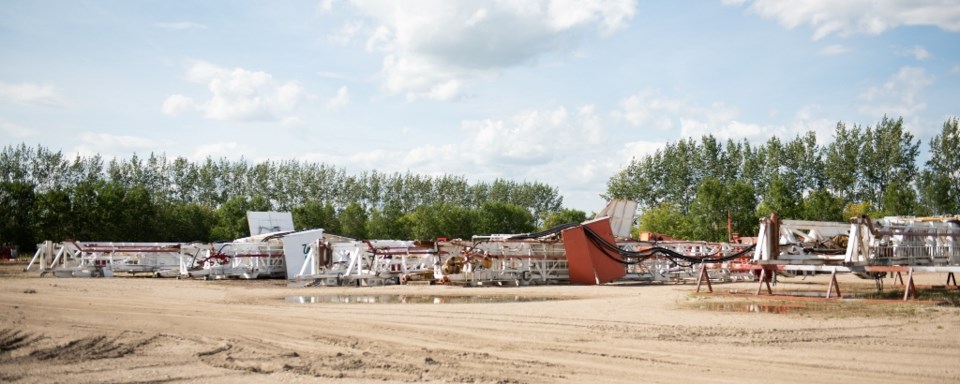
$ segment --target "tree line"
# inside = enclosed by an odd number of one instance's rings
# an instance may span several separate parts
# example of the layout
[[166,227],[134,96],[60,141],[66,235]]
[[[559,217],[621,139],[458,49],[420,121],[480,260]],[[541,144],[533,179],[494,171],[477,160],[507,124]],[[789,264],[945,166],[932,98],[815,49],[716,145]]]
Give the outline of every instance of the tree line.
[[957,118],[947,119],[940,132],[929,143],[929,160],[918,167],[920,141],[903,129],[903,119],[884,118],[873,127],[837,123],[831,144],[823,146],[817,144],[816,134],[811,131],[784,142],[775,136],[763,144],[754,146],[745,140],[720,142],[710,134],[697,140],[690,138],[671,143],[651,154],[636,158],[609,179],[604,197],[637,200],[641,206],[640,230],[662,233],[678,238],[723,241],[728,239],[727,220],[729,214],[735,232],[749,237],[757,232],[758,218],[775,211],[783,218],[824,221],[844,221],[863,214],[878,217],[893,215],[939,215],[960,213],[960,135]]
[[29,251],[41,240],[203,242],[247,237],[246,211],[291,211],[297,229],[318,228],[354,238],[429,239],[439,237],[464,238],[483,233],[521,233],[566,220],[581,221],[587,216],[581,211],[563,209],[558,189],[545,183],[498,179],[491,182],[470,182],[463,176],[426,176],[409,173],[384,173],[375,171],[349,174],[343,169],[326,164],[292,160],[256,162],[209,158],[195,163],[183,157],[169,159],[160,153],[106,161],[99,155],[70,157],[42,146],[30,147],[23,144],[2,148],[0,161],[0,241],[17,245],[23,251]]

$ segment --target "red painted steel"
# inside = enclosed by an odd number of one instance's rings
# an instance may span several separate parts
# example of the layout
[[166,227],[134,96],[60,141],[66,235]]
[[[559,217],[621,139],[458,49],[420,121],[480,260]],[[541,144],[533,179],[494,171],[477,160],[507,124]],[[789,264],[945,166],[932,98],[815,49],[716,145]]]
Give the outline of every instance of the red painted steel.
[[568,263],[569,276],[571,284],[594,285],[609,283],[625,276],[626,272],[624,265],[617,261],[620,257],[615,254],[609,254],[592,242],[582,227],[587,227],[611,244],[616,244],[608,218],[603,217],[563,231],[562,236]]

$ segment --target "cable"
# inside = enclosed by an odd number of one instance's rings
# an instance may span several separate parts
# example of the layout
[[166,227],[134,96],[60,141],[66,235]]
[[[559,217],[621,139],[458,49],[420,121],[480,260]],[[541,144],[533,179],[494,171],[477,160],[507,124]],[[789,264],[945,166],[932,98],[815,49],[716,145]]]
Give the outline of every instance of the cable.
[[[687,255],[662,247],[654,247],[641,251],[630,251],[624,250],[606,240],[588,227],[584,226],[583,229],[588,238],[603,251],[606,256],[620,263],[627,265],[632,265],[641,262],[646,259],[659,255],[666,257],[678,265],[685,267],[689,267],[699,263],[720,263],[738,258],[755,249],[756,243],[737,252],[729,255],[716,258],[708,257],[699,257]],[[625,260],[625,258],[637,258],[637,261],[633,261]],[[609,252],[616,252],[619,258],[613,256]],[[687,265],[681,264],[678,260],[687,262]]]
[[581,224],[578,223],[566,223],[545,230],[540,232],[524,234],[516,235],[506,238],[512,240],[536,239],[539,238],[559,233],[567,229],[575,227]]

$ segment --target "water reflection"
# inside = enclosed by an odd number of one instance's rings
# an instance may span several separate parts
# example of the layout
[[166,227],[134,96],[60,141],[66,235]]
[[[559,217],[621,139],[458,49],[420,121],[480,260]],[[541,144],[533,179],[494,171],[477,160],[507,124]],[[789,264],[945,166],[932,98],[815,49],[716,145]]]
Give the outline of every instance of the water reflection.
[[465,296],[433,295],[397,295],[385,294],[383,295],[331,295],[309,296],[293,296],[285,297],[285,301],[289,302],[306,304],[315,303],[354,304],[458,304],[522,302],[528,302],[557,300],[557,298],[524,296]]
[[713,302],[711,303],[703,303],[699,305],[699,309],[728,312],[755,313],[767,313],[778,314],[799,313],[809,308],[795,304],[787,304],[777,303],[773,304],[761,303]]

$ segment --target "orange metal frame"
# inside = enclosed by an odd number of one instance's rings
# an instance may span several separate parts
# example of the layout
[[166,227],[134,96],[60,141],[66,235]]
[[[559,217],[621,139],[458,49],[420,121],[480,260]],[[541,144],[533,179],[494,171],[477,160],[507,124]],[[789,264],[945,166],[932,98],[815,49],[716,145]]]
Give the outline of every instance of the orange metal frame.
[[580,226],[564,230],[562,236],[568,262],[569,277],[571,284],[590,285],[598,285],[608,283],[619,279],[627,274],[623,264],[617,261],[621,256],[607,254],[604,250],[595,245],[587,236],[583,227],[587,227],[604,239],[611,243],[615,243],[608,217],[605,217],[584,223]]

